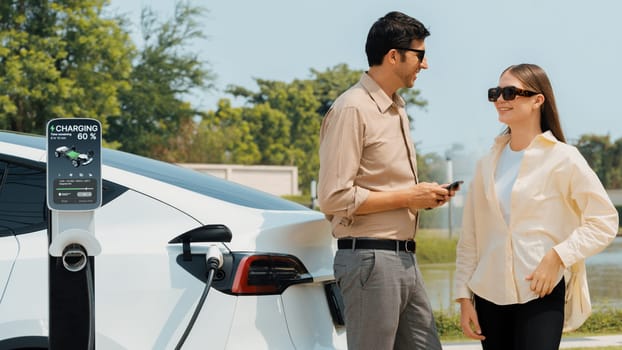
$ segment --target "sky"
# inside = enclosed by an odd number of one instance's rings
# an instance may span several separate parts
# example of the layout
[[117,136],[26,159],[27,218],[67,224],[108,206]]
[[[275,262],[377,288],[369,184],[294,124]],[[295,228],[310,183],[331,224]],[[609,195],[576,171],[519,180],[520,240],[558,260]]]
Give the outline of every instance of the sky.
[[[622,0],[525,0],[519,1],[465,0],[306,0],[221,0],[213,1],[195,0],[190,3],[208,9],[201,28],[208,37],[193,47],[216,75],[216,91],[191,97],[191,102],[207,110],[215,110],[217,99],[227,97],[222,91],[230,84],[241,85],[253,91],[258,91],[254,78],[288,82],[311,78],[310,69],[322,71],[345,62],[351,69],[364,70],[368,68],[364,48],[366,36],[372,24],[386,13],[397,10],[419,19],[432,32],[425,42],[429,69],[421,72],[414,85],[429,104],[424,110],[413,106],[407,111],[414,119],[412,134],[419,153],[435,152],[443,155],[456,143],[478,154],[486,151],[505,126],[498,121],[494,107],[487,99],[487,89],[498,85],[499,74],[509,65],[521,63],[535,63],[546,71],[552,83],[563,129],[567,139],[572,142],[584,134],[609,135],[612,142],[622,137],[622,44]],[[134,41],[140,46],[139,23],[141,7],[151,7],[164,19],[172,16],[175,0],[112,0],[109,9],[125,15],[133,23]]]

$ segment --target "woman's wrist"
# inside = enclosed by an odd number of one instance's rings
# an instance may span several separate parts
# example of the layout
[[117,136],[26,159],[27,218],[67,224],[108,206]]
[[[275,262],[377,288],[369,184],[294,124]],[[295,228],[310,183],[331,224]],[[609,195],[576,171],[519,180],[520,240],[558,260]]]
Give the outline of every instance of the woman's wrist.
[[466,303],[470,303],[472,302],[471,298],[459,298],[455,300],[457,301],[456,302],[460,303],[461,304]]

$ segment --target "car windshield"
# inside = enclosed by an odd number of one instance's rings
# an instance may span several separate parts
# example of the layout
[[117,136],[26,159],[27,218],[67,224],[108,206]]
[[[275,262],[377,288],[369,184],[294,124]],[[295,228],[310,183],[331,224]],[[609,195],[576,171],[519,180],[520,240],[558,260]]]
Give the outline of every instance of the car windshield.
[[[102,153],[102,162],[106,165],[151,178],[202,194],[221,200],[240,205],[259,209],[274,210],[311,210],[294,202],[254,189],[232,182],[207,174],[202,173],[176,165],[132,154],[103,148]],[[0,141],[46,150],[46,141],[44,137],[5,132],[0,132]]]

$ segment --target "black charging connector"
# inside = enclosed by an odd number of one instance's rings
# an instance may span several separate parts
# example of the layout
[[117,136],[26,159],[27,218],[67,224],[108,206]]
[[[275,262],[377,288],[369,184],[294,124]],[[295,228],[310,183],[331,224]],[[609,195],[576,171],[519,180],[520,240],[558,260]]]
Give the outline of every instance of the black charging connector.
[[187,327],[186,328],[175,349],[175,350],[179,350],[182,346],[190,333],[202,308],[213,281],[215,272],[223,265],[223,256],[219,249],[215,245],[211,245],[208,250],[205,256],[208,273],[208,276],[204,290],[201,296]]

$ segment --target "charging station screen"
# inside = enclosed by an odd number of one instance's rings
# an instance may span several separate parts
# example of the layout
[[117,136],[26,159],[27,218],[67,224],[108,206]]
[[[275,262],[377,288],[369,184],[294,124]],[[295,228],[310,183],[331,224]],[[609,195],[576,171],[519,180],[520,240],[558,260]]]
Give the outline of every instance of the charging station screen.
[[48,207],[55,210],[83,211],[97,209],[101,204],[101,124],[96,119],[74,118],[51,119],[47,126],[47,189]]

